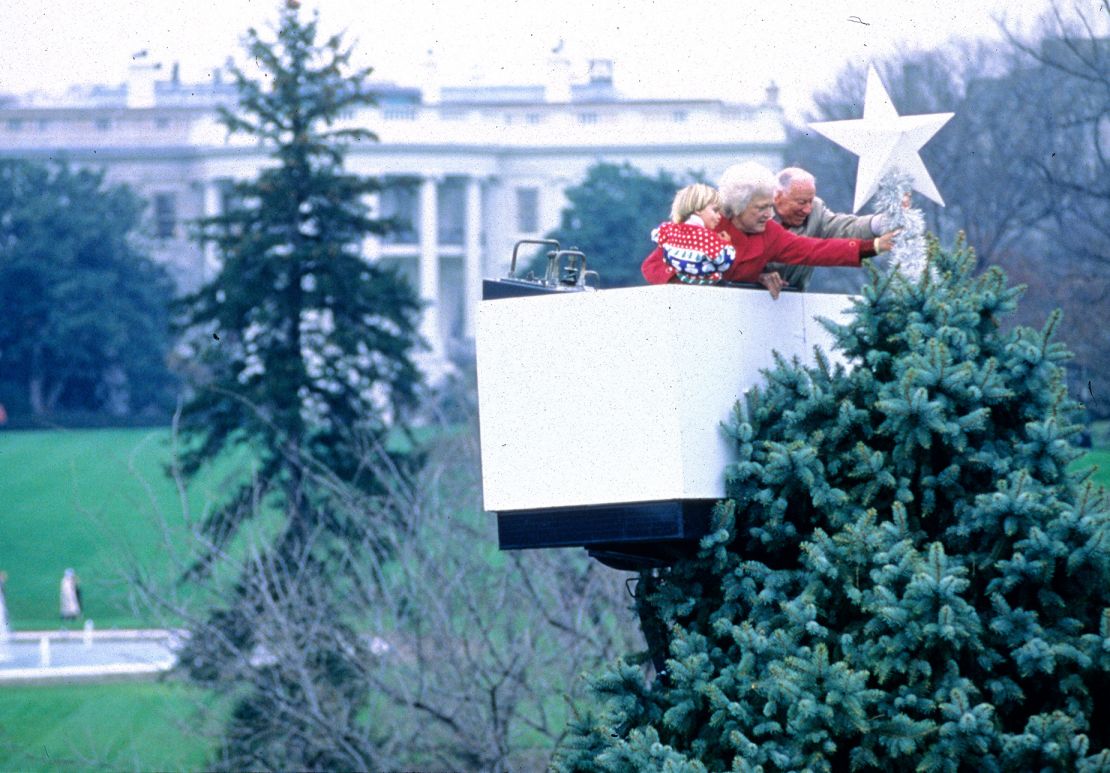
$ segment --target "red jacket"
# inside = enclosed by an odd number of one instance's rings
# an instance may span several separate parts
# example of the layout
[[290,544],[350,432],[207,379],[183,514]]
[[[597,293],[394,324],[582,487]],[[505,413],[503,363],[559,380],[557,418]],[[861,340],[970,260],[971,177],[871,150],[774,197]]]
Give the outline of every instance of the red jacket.
[[[768,221],[763,233],[749,234],[741,231],[723,216],[716,230],[727,233],[736,252],[736,260],[722,276],[722,281],[756,282],[766,263],[774,261],[783,263],[822,266],[841,266],[856,267],[860,265],[860,259],[874,254],[872,240],[835,238],[823,239],[799,236],[788,231],[775,221]],[[641,268],[643,276],[650,284],[663,284],[675,279],[675,270],[665,263],[662,249],[658,247],[643,262]]]

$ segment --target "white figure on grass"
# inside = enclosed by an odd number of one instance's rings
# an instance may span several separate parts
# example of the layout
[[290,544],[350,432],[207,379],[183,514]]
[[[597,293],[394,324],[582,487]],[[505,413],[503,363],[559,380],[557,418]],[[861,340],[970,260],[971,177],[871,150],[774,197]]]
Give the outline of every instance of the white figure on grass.
[[60,586],[60,612],[62,620],[73,620],[80,616],[82,611],[79,583],[76,573],[72,568],[66,568]]
[[10,633],[9,620],[6,606],[5,585],[7,578],[6,572],[0,570],[0,662],[8,659],[7,645],[10,638]]

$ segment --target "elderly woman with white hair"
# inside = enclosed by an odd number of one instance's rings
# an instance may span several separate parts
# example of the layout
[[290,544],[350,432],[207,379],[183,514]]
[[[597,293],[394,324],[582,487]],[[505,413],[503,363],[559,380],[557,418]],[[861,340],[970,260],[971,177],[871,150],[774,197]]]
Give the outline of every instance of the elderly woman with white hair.
[[[859,267],[861,259],[892,248],[893,232],[884,234],[874,239],[843,238],[821,239],[795,235],[773,220],[773,197],[777,182],[772,172],[757,163],[747,162],[729,167],[722,176],[719,186],[723,216],[716,228],[734,247],[736,255],[733,264],[722,276],[722,281],[757,282],[765,284],[775,298],[784,284],[777,274],[764,272],[764,266],[770,262],[805,265]],[[666,263],[661,249],[657,248],[642,263],[641,271],[649,283],[662,284],[676,280],[675,269]]]

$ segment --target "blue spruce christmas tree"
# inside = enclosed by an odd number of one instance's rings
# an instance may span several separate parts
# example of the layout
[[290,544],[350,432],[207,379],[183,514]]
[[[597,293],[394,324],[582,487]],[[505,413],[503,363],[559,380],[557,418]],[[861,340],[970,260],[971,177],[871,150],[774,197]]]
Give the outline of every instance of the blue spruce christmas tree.
[[[1060,364],[1069,354],[1052,339],[1058,315],[1039,330],[999,327],[1021,295],[996,268],[974,276],[974,256],[961,245],[946,251],[931,243],[925,271],[875,270],[846,325],[831,327],[852,369],[832,368],[823,357],[812,369],[782,360],[729,423],[739,459],[727,470],[728,499],[716,506],[713,529],[695,558],[641,578],[637,601],[666,671],[648,684],[635,662],[619,663],[594,682],[605,709],[580,719],[559,761],[564,769],[589,771],[850,770],[1110,770],[1110,526],[1105,492],[1089,483],[1090,472],[1069,473],[1079,407],[1065,392]],[[885,195],[896,209],[901,193],[888,183]]]

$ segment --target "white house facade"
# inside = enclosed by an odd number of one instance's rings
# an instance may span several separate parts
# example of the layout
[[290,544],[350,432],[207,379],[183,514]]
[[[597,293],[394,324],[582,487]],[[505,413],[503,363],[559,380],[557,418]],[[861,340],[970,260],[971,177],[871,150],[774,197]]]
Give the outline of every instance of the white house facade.
[[[385,239],[367,240],[366,259],[394,263],[413,283],[427,304],[422,330],[439,358],[471,348],[481,278],[504,275],[516,240],[540,237],[558,225],[567,188],[582,180],[588,168],[599,161],[628,162],[646,172],[704,170],[711,182],[730,164],[750,159],[777,168],[785,140],[785,123],[773,86],[761,105],[682,99],[628,100],[613,88],[611,62],[594,60],[585,84],[556,83],[543,86],[403,87],[387,83],[373,84],[379,105],[347,117],[350,124],[374,130],[381,142],[352,146],[346,159],[349,171],[406,182],[386,189],[371,203],[376,213],[411,224]],[[146,228],[152,255],[167,264],[182,290],[194,289],[219,270],[216,254],[202,251],[191,237],[191,220],[220,213],[230,181],[252,177],[269,161],[269,151],[248,138],[229,136],[217,117],[216,106],[233,104],[235,89],[217,76],[207,84],[184,84],[174,76],[159,82],[156,68],[139,62],[121,86],[74,89],[63,98],[0,96],[0,155],[102,167],[109,181],[129,184],[149,202]]]

